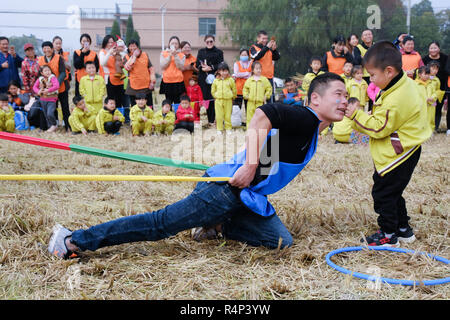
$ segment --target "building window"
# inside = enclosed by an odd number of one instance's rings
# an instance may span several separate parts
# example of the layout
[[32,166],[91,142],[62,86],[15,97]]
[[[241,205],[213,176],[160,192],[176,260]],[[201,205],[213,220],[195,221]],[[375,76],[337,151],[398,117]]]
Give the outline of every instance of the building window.
[[105,27],[105,35],[110,35],[112,30],[112,27]]
[[199,18],[199,34],[200,36],[213,35],[215,36],[216,34],[216,18]]

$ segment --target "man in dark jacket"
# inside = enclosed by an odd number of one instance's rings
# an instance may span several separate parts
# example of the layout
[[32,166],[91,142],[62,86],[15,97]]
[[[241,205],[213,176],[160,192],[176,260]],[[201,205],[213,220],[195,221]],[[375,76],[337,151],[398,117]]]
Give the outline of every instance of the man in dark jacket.
[[23,60],[20,56],[16,54],[14,46],[9,47],[9,39],[5,37],[0,37],[0,89],[0,93],[7,93],[8,89],[8,83],[12,80],[18,81],[20,84],[20,80],[18,71],[21,66]]

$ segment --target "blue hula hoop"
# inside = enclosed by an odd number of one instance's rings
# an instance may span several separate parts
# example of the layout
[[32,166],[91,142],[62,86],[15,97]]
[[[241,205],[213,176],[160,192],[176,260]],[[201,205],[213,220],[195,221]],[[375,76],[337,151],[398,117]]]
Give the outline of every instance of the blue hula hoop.
[[[335,250],[327,254],[326,261],[328,265],[336,270],[345,274],[349,274],[354,277],[366,280],[373,281],[378,281],[391,284],[396,284],[408,286],[420,285],[422,284],[428,286],[436,285],[445,284],[450,282],[450,277],[433,280],[418,281],[412,280],[405,280],[388,278],[378,277],[361,273],[351,271],[342,267],[337,265],[331,261],[331,257],[337,254],[345,252],[356,251],[361,251],[364,247],[348,247]],[[403,253],[416,253],[415,251],[401,248],[389,247],[376,246],[374,247],[367,247],[366,249],[370,250],[381,251],[389,251]],[[446,264],[450,264],[450,261],[444,258],[438,256],[434,256],[425,252],[417,252],[420,254],[425,255],[435,260]]]

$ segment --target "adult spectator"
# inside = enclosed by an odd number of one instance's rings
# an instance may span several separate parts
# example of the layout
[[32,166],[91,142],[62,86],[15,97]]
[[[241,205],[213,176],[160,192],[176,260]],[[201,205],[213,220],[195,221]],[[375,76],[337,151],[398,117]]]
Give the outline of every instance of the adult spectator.
[[[197,56],[196,68],[198,69],[198,82],[202,90],[203,98],[206,100],[212,100],[211,87],[213,82],[215,78],[214,74],[216,73],[219,64],[224,61],[223,55],[223,51],[219,49],[215,46],[215,37],[212,35],[206,35],[204,40],[206,47],[199,50]],[[214,105],[214,101],[210,101],[209,106],[207,111],[208,121],[210,126],[214,126],[215,116]]]
[[186,41],[182,41],[181,44],[180,49],[181,47],[181,51],[185,56],[185,60],[184,65],[182,69],[185,87],[187,88],[189,85],[189,80],[192,76],[193,74],[198,72],[195,65],[197,60],[197,59],[192,53],[192,51],[190,43]]
[[90,47],[92,43],[91,37],[87,34],[81,34],[80,39],[81,49],[75,51],[73,55],[73,63],[75,70],[75,94],[76,96],[80,95],[79,90],[79,82],[83,76],[87,75],[85,68],[85,63],[89,61],[93,61],[95,65],[98,73],[100,70],[100,66],[98,57],[95,51],[91,50]]
[[25,57],[22,63],[21,70],[23,86],[24,93],[32,94],[32,89],[36,81],[39,77],[39,68],[38,59],[36,55],[34,46],[30,43],[26,43],[24,46]]
[[64,123],[65,131],[68,131],[70,127],[69,122],[70,111],[69,106],[69,94],[71,77],[71,73],[70,54],[68,51],[64,51],[62,47],[62,38],[58,36],[55,36],[52,41],[54,49],[55,54],[59,54],[64,60],[66,71],[66,75],[64,79],[64,85],[63,92],[60,86],[60,91],[58,94],[58,99],[57,106],[60,102]]
[[362,59],[360,49],[358,48],[359,42],[359,36],[353,33],[347,39],[347,41],[346,46],[347,50],[344,49],[344,53],[346,51],[351,55],[353,59],[352,63],[354,64],[352,65],[361,65],[362,63]]
[[331,50],[325,53],[322,63],[322,67],[323,71],[326,71],[340,75],[343,73],[343,69],[344,65],[347,61],[352,63],[353,57],[349,52],[345,53],[346,42],[345,38],[341,35],[335,37]]
[[408,34],[404,33],[400,33],[397,37],[395,41],[393,43],[399,50],[403,48],[403,43],[402,43],[405,36],[408,36]]
[[[448,91],[447,83],[449,74],[446,67],[448,60],[448,56],[441,52],[440,44],[436,41],[434,41],[429,44],[428,49],[429,50],[428,54],[423,57],[422,60],[425,65],[428,65],[429,63],[434,61],[439,63],[439,70],[437,76],[439,78],[441,86],[440,89],[445,92]],[[436,132],[440,125],[442,114],[442,108],[444,104],[445,98],[449,96],[447,92],[441,102],[437,101],[436,110],[435,122],[435,126]],[[447,119],[447,128],[450,129],[450,125]]]
[[169,40],[168,48],[160,53],[160,64],[162,72],[162,79],[160,89],[160,94],[165,94],[167,100],[170,100],[172,103],[179,104],[181,95],[186,91],[184,80],[183,72],[186,56],[181,52],[180,45],[180,39],[176,36],[172,36]]
[[[361,39],[362,43],[358,44],[357,48],[359,49],[361,54],[361,58],[365,58],[364,57],[368,49],[374,44],[372,31],[369,29],[367,29],[363,31],[361,35]],[[370,84],[370,76],[366,69],[364,67],[363,72],[363,79],[368,83],[366,84]]]
[[233,104],[239,106],[242,110],[242,102],[244,102],[246,111],[247,107],[247,101],[243,97],[243,91],[244,85],[247,79],[251,77],[252,73],[251,67],[252,63],[249,58],[249,52],[245,49],[241,49],[240,54],[239,61],[234,62],[234,70],[233,77],[235,80],[237,93],[237,97]]
[[128,72],[128,84],[125,93],[130,96],[131,106],[136,105],[136,96],[139,92],[145,94],[147,98],[147,106],[153,106],[153,96],[152,92],[156,83],[156,79],[153,65],[152,64],[147,53],[141,50],[139,42],[136,40],[130,40],[128,46],[128,53],[125,57],[126,63],[125,68]]
[[15,46],[9,46],[9,38],[1,36],[0,39],[0,93],[7,93],[8,89],[8,85],[11,80],[17,80],[20,84],[20,79],[18,70],[20,69],[23,60],[15,51]]
[[[267,32],[262,30],[257,33],[257,43],[251,46],[250,51],[250,56],[253,61],[260,61],[262,68],[262,73],[261,75],[267,78],[271,84],[273,89],[274,67],[274,61],[278,61],[280,59],[280,55],[277,49],[277,44],[273,36],[270,41]],[[271,102],[275,102],[273,100],[274,95],[272,95]]]
[[400,51],[402,54],[402,68],[407,74],[411,78],[413,78],[415,71],[422,66],[425,66],[419,53],[414,50],[415,43],[413,37],[409,36],[405,36],[403,40],[403,47]]

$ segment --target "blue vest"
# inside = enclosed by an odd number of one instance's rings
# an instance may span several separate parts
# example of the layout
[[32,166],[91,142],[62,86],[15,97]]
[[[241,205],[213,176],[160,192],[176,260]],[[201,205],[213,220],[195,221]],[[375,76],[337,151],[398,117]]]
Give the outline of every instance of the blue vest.
[[[275,193],[282,189],[300,173],[313,157],[316,152],[319,132],[319,127],[313,136],[303,163],[297,164],[285,163],[280,161],[273,164],[268,177],[256,185],[245,188],[240,192],[240,199],[248,208],[259,215],[267,217],[274,214],[275,210],[267,199],[267,195]],[[229,161],[209,168],[206,172],[210,177],[232,177],[237,170],[245,163],[246,157],[246,150],[237,154]],[[275,135],[278,129],[272,129],[267,137]],[[308,109],[315,114],[309,107]]]

